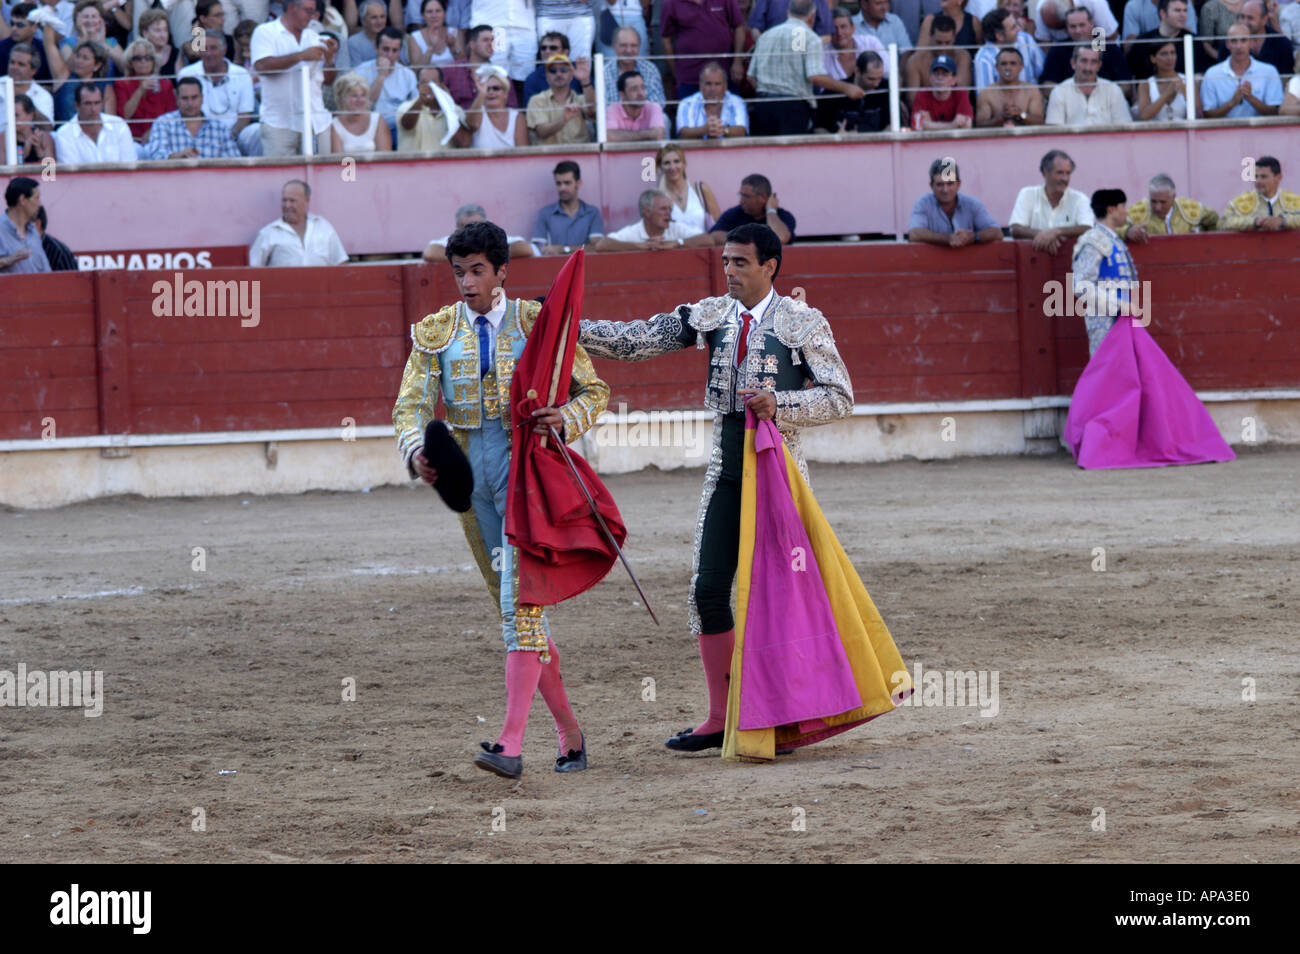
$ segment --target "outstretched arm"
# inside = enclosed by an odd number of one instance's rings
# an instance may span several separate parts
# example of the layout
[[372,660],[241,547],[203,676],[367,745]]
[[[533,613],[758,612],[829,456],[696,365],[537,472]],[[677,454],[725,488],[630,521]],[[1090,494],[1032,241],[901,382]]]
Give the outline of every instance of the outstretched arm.
[[582,320],[579,343],[591,356],[626,361],[640,361],[685,348],[696,343],[697,333],[690,325],[690,308],[684,305],[671,312],[656,315],[646,320],[628,321]]
[[837,349],[828,323],[823,321],[820,327],[797,351],[802,357],[811,385],[799,390],[775,392],[777,407],[774,421],[779,425],[802,427],[824,424],[847,417],[852,413],[854,401],[850,376]]

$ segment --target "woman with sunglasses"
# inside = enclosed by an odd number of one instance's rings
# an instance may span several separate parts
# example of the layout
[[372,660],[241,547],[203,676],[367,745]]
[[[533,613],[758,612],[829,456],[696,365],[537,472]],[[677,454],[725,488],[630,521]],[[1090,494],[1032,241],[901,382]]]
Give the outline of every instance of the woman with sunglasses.
[[520,110],[507,106],[509,84],[508,75],[505,70],[492,64],[484,64],[478,68],[473,77],[479,92],[466,112],[466,124],[472,135],[471,148],[502,149],[529,144],[527,124],[521,119]]
[[127,121],[135,142],[143,143],[148,140],[153,122],[156,118],[177,108],[173,84],[170,80],[160,77],[152,40],[141,37],[127,47],[128,77],[113,83],[117,102],[121,105],[121,117]]

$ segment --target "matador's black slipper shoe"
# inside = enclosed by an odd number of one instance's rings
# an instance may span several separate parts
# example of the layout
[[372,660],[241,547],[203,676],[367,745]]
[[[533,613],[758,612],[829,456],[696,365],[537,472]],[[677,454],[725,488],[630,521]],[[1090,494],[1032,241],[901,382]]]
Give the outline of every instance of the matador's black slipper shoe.
[[724,732],[707,733],[696,735],[693,729],[689,728],[668,739],[665,743],[666,747],[673,751],[695,752],[713,748],[721,748],[723,744]]
[[475,755],[474,765],[484,770],[505,778],[518,779],[522,776],[522,755],[511,757],[503,755],[503,745],[481,742],[480,746],[485,750]]
[[587,754],[585,744],[585,733],[581,737],[582,746],[580,750],[570,750],[566,753],[562,752],[558,755],[555,764],[555,771],[561,773],[582,771],[587,769]]

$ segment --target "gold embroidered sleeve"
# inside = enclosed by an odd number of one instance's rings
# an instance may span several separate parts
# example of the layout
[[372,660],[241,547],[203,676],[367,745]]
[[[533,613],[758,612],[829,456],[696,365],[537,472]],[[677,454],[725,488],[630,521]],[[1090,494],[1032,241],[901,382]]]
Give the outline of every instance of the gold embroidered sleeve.
[[422,446],[424,429],[433,418],[439,394],[440,368],[437,355],[423,350],[418,345],[412,349],[404,371],[398,397],[393,410],[393,420],[398,442],[398,451],[412,478],[416,476],[411,464],[411,459],[415,451]]
[[777,408],[775,418],[776,424],[797,427],[815,426],[848,417],[853,411],[853,391],[849,373],[835,345],[829,324],[823,321],[821,325],[799,349],[811,379],[811,385],[801,390],[776,392]]
[[580,344],[575,351],[568,401],[560,408],[564,423],[564,437],[566,443],[571,443],[591,428],[607,407],[611,391],[607,384],[597,376],[591,361]]

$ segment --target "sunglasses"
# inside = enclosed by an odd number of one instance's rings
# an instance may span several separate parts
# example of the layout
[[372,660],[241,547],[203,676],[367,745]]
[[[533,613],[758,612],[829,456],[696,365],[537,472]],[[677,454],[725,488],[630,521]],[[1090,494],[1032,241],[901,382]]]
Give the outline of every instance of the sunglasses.
[[551,66],[547,68],[547,72],[551,74],[555,74],[568,72],[572,71],[570,66]]
[[132,56],[132,61],[153,61],[154,57],[150,54],[140,54]]

